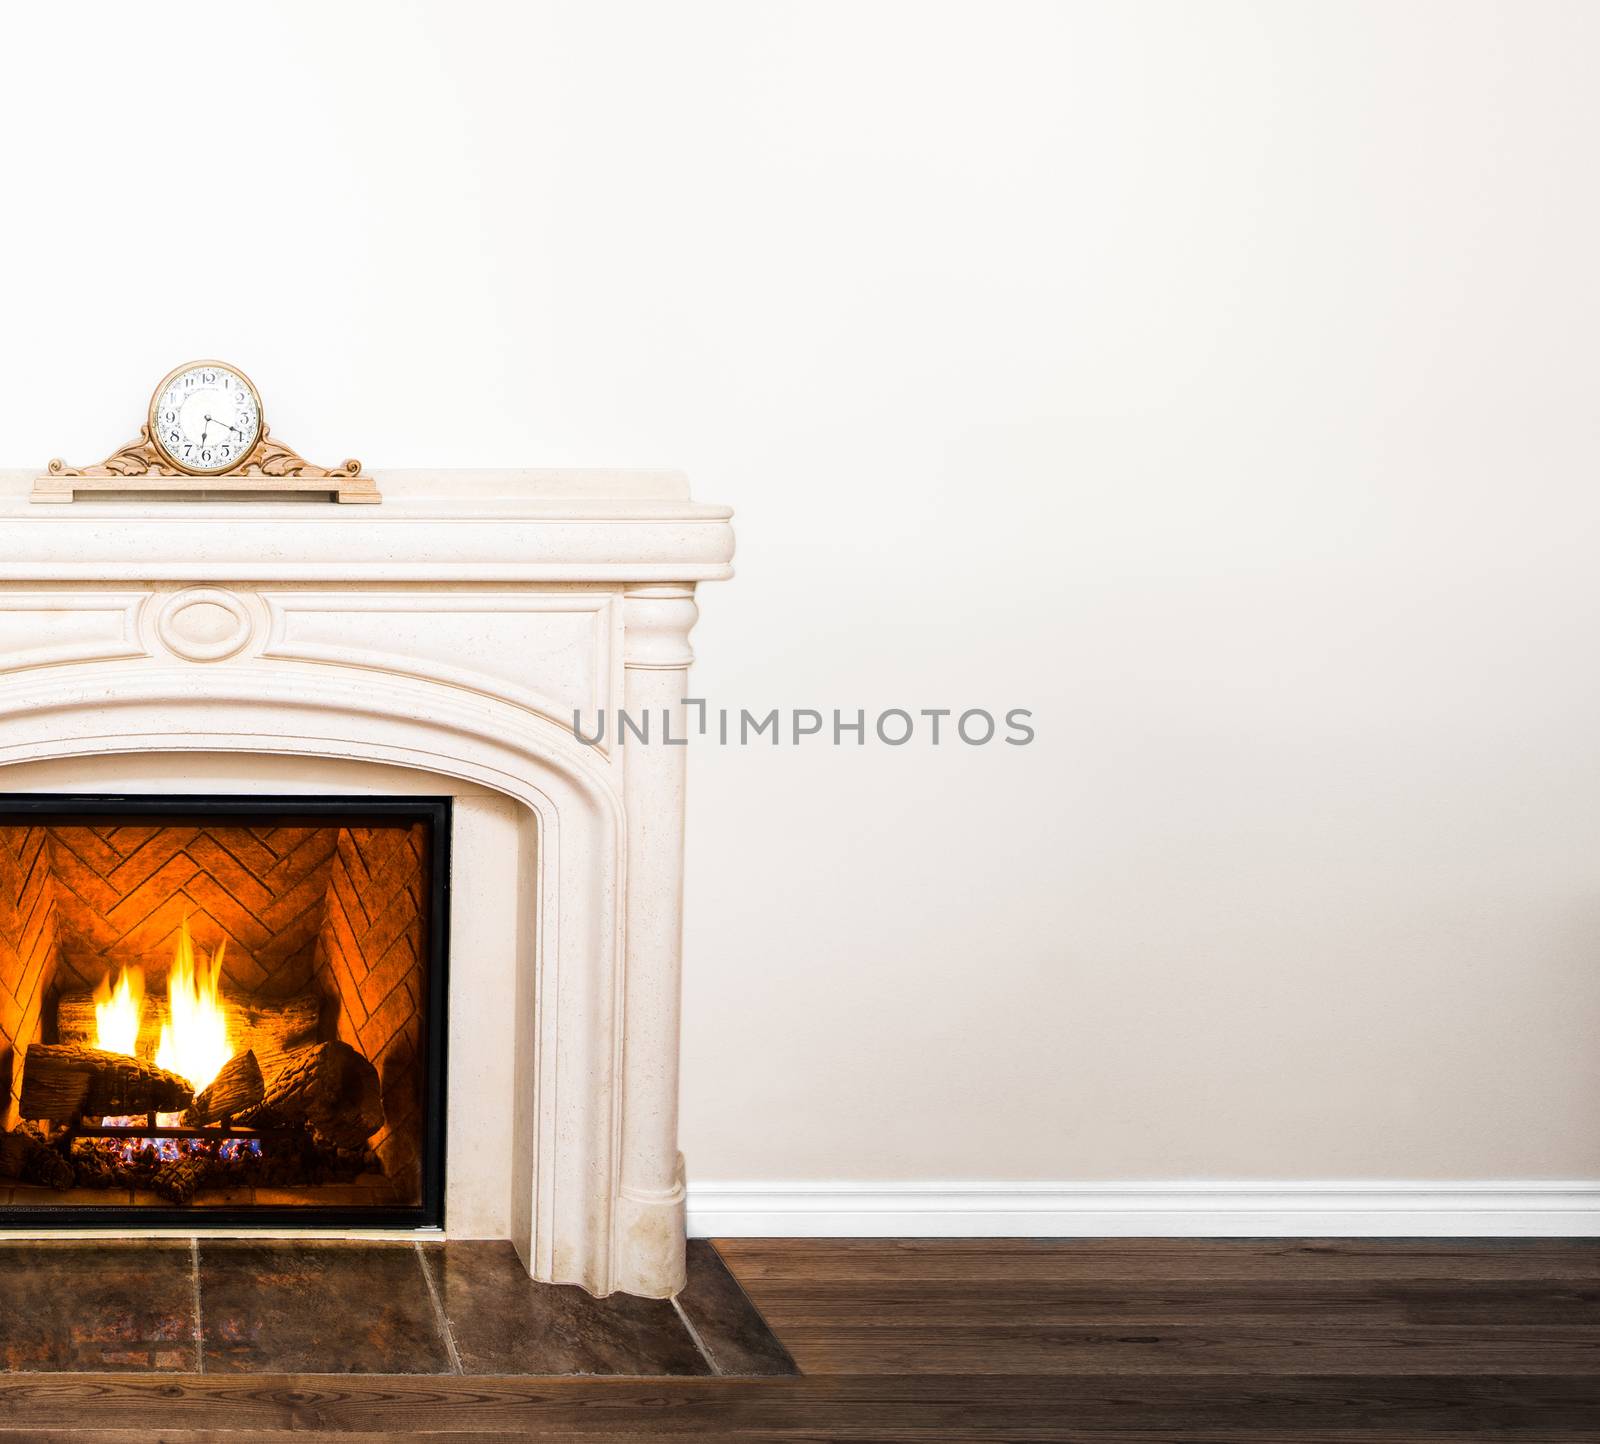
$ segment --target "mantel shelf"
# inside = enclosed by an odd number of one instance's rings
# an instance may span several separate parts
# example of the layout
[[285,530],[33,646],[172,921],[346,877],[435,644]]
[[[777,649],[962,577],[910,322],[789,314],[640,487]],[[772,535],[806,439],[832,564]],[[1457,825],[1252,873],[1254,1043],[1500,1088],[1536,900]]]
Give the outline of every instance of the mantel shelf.
[[665,583],[716,580],[732,575],[731,509],[691,501],[686,478],[678,472],[578,470],[402,470],[373,473],[385,498],[382,506],[338,506],[294,497],[167,499],[131,491],[86,496],[70,506],[39,506],[28,499],[38,473],[0,470],[0,581],[384,581]]

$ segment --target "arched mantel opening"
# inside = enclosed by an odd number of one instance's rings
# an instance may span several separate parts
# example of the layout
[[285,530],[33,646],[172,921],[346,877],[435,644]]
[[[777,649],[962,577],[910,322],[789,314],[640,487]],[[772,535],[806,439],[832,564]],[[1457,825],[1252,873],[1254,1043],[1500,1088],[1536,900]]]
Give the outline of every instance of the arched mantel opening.
[[[509,1234],[533,1277],[606,1293],[617,1289],[664,1296],[678,1287],[673,1250],[653,1241],[682,1231],[682,1179],[677,1157],[659,1162],[663,1186],[645,1194],[624,1184],[624,1116],[630,1105],[657,1113],[660,1097],[629,1098],[624,1073],[627,1027],[626,942],[627,851],[624,805],[605,760],[546,719],[489,698],[464,701],[457,691],[414,678],[351,676],[327,667],[287,675],[266,668],[100,667],[46,668],[0,691],[0,791],[29,790],[48,764],[93,759],[96,788],[157,758],[237,759],[246,774],[253,762],[273,762],[278,776],[295,760],[361,769],[371,778],[393,768],[450,780],[465,790],[501,797],[525,818],[533,841],[519,888],[494,900],[475,893],[475,905],[496,904],[497,926],[523,929],[520,944],[499,956],[515,959],[518,977],[496,979],[501,995],[515,1000],[511,1109]],[[482,982],[469,967],[456,969],[453,988]]]

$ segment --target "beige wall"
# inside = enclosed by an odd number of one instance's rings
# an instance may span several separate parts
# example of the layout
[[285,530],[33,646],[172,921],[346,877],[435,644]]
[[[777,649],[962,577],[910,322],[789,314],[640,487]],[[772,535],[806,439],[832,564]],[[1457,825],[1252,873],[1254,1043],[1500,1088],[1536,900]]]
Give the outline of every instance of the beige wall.
[[1600,9],[1584,3],[750,4],[29,7],[5,17],[0,462],[97,456],[125,438],[155,377],[193,353],[233,357],[265,387],[273,429],[316,458],[359,454],[372,465],[683,464],[703,496],[739,507],[740,577],[705,594],[696,690],[716,707],[1032,707],[1033,746],[699,747],[693,755],[684,1143],[699,1180],[1579,1179],[1600,1177],[1600,720],[1596,367]]

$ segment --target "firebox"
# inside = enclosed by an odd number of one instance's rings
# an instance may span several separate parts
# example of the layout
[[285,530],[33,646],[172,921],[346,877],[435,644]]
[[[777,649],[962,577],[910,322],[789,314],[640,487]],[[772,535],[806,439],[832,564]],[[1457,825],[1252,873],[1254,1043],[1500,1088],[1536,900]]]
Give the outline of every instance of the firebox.
[[79,796],[0,794],[0,1078],[6,1086],[0,1148],[0,1226],[419,1227],[443,1225],[445,1025],[451,799],[444,797]]

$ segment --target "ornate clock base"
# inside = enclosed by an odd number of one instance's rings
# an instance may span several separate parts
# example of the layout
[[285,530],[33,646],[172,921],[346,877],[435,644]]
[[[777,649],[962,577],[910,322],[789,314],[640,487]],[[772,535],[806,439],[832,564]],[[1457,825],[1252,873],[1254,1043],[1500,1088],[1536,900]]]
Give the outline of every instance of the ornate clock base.
[[338,476],[327,473],[276,476],[264,473],[218,477],[147,473],[91,475],[66,471],[42,475],[34,481],[29,500],[35,503],[71,503],[81,495],[97,493],[162,493],[176,499],[233,500],[263,493],[324,497],[339,503],[379,503],[383,497],[371,475]]

